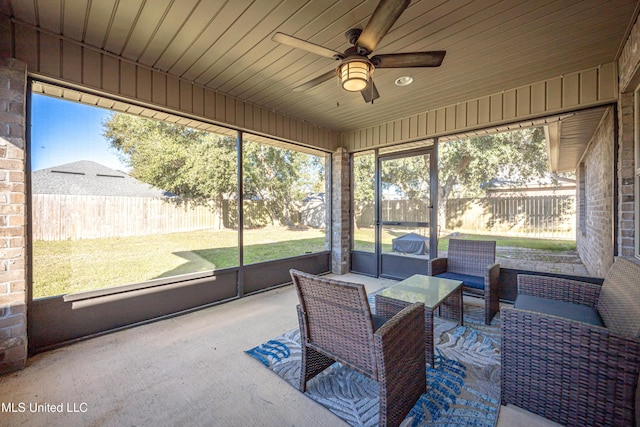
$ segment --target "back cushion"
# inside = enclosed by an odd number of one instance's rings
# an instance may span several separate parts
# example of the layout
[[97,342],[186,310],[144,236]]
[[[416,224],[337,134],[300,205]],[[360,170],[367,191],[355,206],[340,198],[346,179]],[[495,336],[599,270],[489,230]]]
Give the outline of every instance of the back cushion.
[[629,337],[640,337],[640,265],[622,258],[617,258],[614,264],[606,275],[597,305],[597,309],[606,327],[616,334]]
[[496,241],[480,241],[456,239],[450,239],[447,258],[447,268],[450,272],[466,274],[478,276],[484,276],[488,266],[495,263]]

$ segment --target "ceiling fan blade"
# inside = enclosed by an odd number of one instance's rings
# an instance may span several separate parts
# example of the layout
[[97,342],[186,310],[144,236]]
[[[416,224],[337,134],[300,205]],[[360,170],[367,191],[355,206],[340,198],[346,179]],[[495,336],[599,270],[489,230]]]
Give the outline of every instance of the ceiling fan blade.
[[343,54],[313,43],[283,33],[277,32],[272,37],[273,41],[292,47],[304,50],[308,52],[333,59],[340,59],[345,58]]
[[371,58],[371,61],[376,68],[395,68],[418,67],[437,67],[441,65],[447,51],[429,51],[427,52],[401,53],[376,55]]
[[336,73],[335,70],[332,70],[326,73],[325,73],[294,88],[293,91],[298,92],[307,90],[312,88],[320,84],[330,80],[336,77]]
[[357,47],[366,49],[368,52],[359,52],[363,54],[368,54],[372,52],[391,27],[408,6],[411,0],[380,0],[380,1],[369,21],[356,42]]
[[374,103],[372,102],[380,97],[380,96],[374,83],[372,79],[369,79],[367,86],[363,89],[362,88],[361,93],[366,103]]

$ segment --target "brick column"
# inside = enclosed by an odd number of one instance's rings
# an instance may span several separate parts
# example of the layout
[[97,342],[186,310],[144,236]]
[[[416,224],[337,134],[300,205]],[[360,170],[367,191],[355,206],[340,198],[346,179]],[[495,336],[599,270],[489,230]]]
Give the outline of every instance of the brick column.
[[350,213],[351,203],[350,199],[351,195],[350,188],[350,168],[349,155],[346,149],[341,147],[332,154],[332,245],[331,249],[332,253],[332,272],[335,274],[344,274],[349,272],[350,268]]
[[0,374],[24,368],[27,356],[26,307],[26,243],[25,134],[26,64],[11,58],[0,58]]
[[635,211],[635,193],[634,128],[635,124],[634,117],[634,96],[633,92],[621,94],[618,104],[619,114],[618,164],[616,166],[618,170],[618,255],[629,258],[634,257]]

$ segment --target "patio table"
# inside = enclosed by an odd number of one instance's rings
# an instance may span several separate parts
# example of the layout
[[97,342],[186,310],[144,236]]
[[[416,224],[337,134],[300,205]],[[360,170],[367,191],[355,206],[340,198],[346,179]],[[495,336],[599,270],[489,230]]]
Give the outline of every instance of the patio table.
[[377,315],[387,318],[393,317],[397,313],[410,304],[421,301],[425,306],[425,329],[426,359],[433,368],[434,362],[434,340],[433,323],[434,311],[438,308],[438,315],[455,320],[461,325],[463,324],[462,287],[462,282],[453,280],[423,275],[414,275],[382,291],[375,295],[375,310]]

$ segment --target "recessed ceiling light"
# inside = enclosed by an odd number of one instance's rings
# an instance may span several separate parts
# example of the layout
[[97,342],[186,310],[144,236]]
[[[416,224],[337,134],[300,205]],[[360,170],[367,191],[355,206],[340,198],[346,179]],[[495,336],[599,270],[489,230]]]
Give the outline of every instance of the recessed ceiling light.
[[395,84],[398,86],[403,87],[401,86],[406,86],[412,83],[414,79],[410,76],[402,76],[395,80]]

